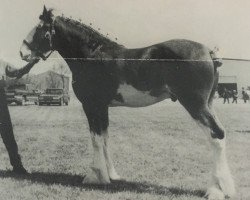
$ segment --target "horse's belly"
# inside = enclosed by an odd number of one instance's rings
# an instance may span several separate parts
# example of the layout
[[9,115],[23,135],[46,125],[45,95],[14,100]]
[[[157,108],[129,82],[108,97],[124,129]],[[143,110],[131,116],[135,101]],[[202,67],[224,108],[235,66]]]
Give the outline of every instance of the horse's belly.
[[111,102],[110,106],[119,106],[138,107],[142,107],[151,105],[170,97],[170,94],[167,89],[161,92],[156,96],[151,94],[153,92],[151,91],[140,91],[133,87],[133,86],[126,84],[121,84],[118,89],[116,98]]

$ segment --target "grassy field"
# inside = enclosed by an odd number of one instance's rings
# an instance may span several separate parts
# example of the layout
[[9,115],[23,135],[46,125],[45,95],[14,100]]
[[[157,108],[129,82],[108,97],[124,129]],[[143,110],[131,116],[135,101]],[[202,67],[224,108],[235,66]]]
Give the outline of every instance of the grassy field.
[[[207,144],[205,135],[179,104],[166,101],[146,108],[110,108],[110,141],[114,160],[117,171],[126,180],[115,182],[107,186],[98,186],[82,185],[82,181],[91,161],[91,147],[87,121],[80,104],[74,101],[68,106],[61,107],[57,106],[9,106],[14,127],[15,134],[24,165],[30,174],[26,176],[19,176],[12,174],[7,154],[2,142],[0,142],[0,200],[25,200],[46,199],[71,200],[80,199],[84,200],[91,199],[117,200],[146,199],[150,200],[159,199],[194,200],[202,199],[205,192],[211,167],[211,150]],[[218,100],[215,105],[221,120],[228,132],[227,137],[227,149],[229,162],[236,182],[237,190],[237,199],[250,199],[250,104],[224,105]]]

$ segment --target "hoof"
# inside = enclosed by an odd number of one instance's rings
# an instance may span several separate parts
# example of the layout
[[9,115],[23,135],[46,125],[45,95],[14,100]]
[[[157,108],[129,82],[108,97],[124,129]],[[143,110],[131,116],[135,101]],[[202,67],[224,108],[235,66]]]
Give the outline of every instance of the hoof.
[[231,175],[229,171],[225,174],[225,175],[219,178],[214,178],[214,183],[211,188],[214,188],[220,190],[224,194],[225,198],[231,198],[235,197],[236,192],[234,182],[234,180],[233,180]]
[[110,179],[111,183],[115,183],[113,184],[119,183],[126,182],[126,179],[124,178],[120,178],[118,179]]
[[22,166],[20,167],[13,167],[13,172],[17,174],[23,175],[28,174],[28,173],[24,167]]
[[220,186],[226,198],[231,198],[235,197],[236,192],[234,183],[233,179],[230,178],[226,180],[226,182],[225,180],[223,185],[221,182]]
[[122,180],[122,179],[116,172],[115,174],[109,175],[111,181],[117,181]]
[[216,187],[212,187],[208,189],[205,196],[208,200],[224,200],[225,198],[225,197],[222,191],[216,188]]
[[83,184],[99,184],[103,185],[111,183],[110,182],[110,180],[107,174],[102,174],[100,170],[98,169],[96,169],[92,168],[91,172],[90,172],[84,177]]

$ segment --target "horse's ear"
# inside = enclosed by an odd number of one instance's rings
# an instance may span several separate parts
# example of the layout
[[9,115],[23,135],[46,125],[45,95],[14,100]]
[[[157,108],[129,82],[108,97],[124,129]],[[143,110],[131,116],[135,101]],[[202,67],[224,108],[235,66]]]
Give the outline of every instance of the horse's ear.
[[41,14],[39,18],[41,18],[39,19],[45,21],[45,19],[46,19],[48,15],[48,11],[45,5],[44,5],[43,9],[43,13]]
[[46,16],[48,13],[46,6],[44,4],[43,14],[41,15]]
[[52,10],[47,10],[46,6],[44,5],[43,11],[42,15],[40,15],[39,19],[45,21],[45,22],[49,22],[50,24],[52,15]]

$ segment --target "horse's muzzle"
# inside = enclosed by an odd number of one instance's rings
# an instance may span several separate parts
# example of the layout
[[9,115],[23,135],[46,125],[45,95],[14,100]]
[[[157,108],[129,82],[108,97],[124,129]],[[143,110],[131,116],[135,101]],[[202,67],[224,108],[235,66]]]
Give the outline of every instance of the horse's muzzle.
[[25,43],[23,43],[20,49],[20,53],[21,59],[26,61],[29,62],[32,60],[32,52],[29,48]]

